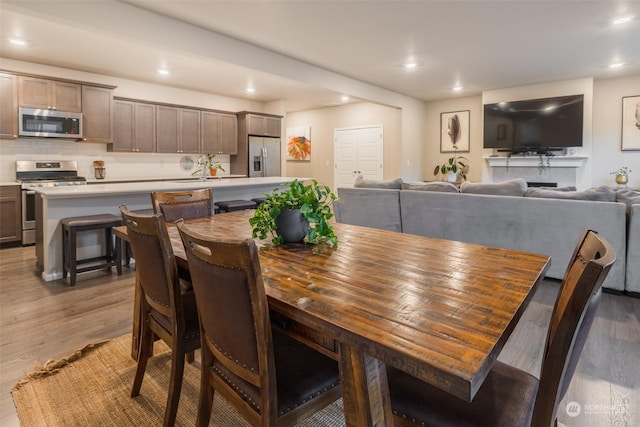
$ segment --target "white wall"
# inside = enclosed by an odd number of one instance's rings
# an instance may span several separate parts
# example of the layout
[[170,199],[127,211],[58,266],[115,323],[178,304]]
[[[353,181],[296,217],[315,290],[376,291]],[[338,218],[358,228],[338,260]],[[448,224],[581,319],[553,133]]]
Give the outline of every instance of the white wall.
[[640,189],[640,151],[621,151],[622,104],[622,97],[640,95],[640,76],[624,78],[596,81],[594,85],[592,168],[592,182],[594,186],[605,185],[614,185],[614,177],[610,172],[627,165],[633,171],[629,176],[629,188]]
[[[564,171],[560,174],[574,174],[579,187],[586,188],[593,186],[605,185],[616,186],[610,172],[622,166],[628,166],[634,171],[630,176],[629,188],[640,188],[640,151],[621,151],[620,135],[621,131],[622,97],[640,95],[640,76],[632,77],[594,81],[590,78],[570,80],[543,84],[487,91],[481,96],[440,100],[427,103],[424,124],[426,139],[423,151],[423,175],[425,180],[436,179],[433,175],[433,168],[447,159],[451,155],[439,153],[440,113],[449,111],[470,110],[470,153],[463,154],[469,159],[471,167],[468,179],[472,181],[489,180],[486,163],[484,157],[490,155],[493,151],[483,149],[482,109],[483,104],[506,100],[525,99],[581,93],[585,94],[584,146],[577,150],[576,156],[587,156],[583,167]],[[511,174],[517,175],[516,168],[510,168]]]
[[319,181],[333,188],[334,178],[334,129],[339,128],[376,125],[383,125],[384,162],[383,177],[388,179],[404,175],[401,167],[402,127],[402,110],[371,103],[358,103],[343,106],[296,112],[287,114],[285,127],[311,126],[312,147],[311,160],[307,162],[293,161],[286,161],[286,176],[301,176],[314,177]]

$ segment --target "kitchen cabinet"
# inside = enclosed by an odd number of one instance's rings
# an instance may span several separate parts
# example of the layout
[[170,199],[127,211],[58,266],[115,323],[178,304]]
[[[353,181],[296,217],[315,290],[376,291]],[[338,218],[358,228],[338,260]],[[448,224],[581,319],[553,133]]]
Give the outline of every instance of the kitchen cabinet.
[[26,76],[18,76],[18,98],[20,107],[51,109],[66,112],[82,112],[82,85],[77,83],[63,81],[51,80],[36,77]]
[[114,99],[114,139],[109,151],[140,152],[156,152],[156,106],[152,104],[138,102],[118,99]]
[[260,136],[281,137],[281,118],[277,116],[273,116],[252,114],[246,114],[247,120],[248,134],[252,135]]
[[200,153],[200,111],[195,109],[183,108],[160,105],[156,105],[156,120],[157,152],[168,153]]
[[236,156],[231,157],[230,168],[230,173],[240,175],[249,175],[249,136],[265,136],[277,138],[281,137],[281,116],[248,112],[244,111],[237,114],[237,149]]
[[83,124],[83,141],[88,142],[105,143],[109,143],[113,142],[113,113],[112,88],[106,87],[98,87],[86,85],[82,85],[82,102]]
[[237,118],[235,114],[210,111],[202,111],[202,152],[209,154],[228,154],[233,155],[237,154]]
[[18,185],[9,185],[7,186],[0,186],[0,243],[21,242],[21,187]]
[[18,95],[17,76],[12,74],[4,73],[0,73],[0,139],[16,139],[18,134]]

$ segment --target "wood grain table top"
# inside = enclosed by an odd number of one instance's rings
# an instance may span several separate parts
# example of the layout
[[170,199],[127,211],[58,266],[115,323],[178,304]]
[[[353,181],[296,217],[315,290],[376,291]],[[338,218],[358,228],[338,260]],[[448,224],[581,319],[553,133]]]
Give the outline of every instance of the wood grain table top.
[[[258,241],[260,260],[270,308],[294,320],[357,348],[369,355],[468,401],[473,398],[524,311],[535,289],[542,281],[550,261],[548,256],[342,224],[333,224],[340,242],[336,246],[295,244],[275,246],[265,241]],[[192,230],[212,237],[238,239],[252,237],[248,220],[254,211],[240,211],[184,221]],[[186,265],[185,253],[175,226],[168,226],[178,264]]]

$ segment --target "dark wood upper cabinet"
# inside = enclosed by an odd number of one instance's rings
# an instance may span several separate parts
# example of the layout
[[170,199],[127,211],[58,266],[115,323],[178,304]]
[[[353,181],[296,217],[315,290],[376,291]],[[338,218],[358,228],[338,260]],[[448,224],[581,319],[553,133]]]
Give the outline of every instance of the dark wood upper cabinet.
[[237,118],[235,114],[210,111],[202,111],[202,152],[209,154],[224,154],[235,155],[237,152]]
[[16,139],[18,136],[18,99],[17,76],[12,74],[0,73],[0,139]]
[[82,90],[83,133],[83,141],[88,142],[105,143],[109,143],[113,142],[113,110],[112,89],[106,88],[83,85]]
[[157,118],[156,116],[157,125],[156,129],[157,141],[157,152],[168,153],[200,153],[200,111],[193,109],[157,105],[156,110]]
[[82,112],[82,85],[77,83],[53,80],[27,76],[19,76],[18,81],[18,90],[19,106],[24,107],[50,109],[67,112]]
[[114,141],[109,150],[113,151],[136,152],[152,152],[156,151],[156,105],[116,99],[114,102]]
[[250,135],[262,136],[277,137],[281,137],[281,118],[263,115],[253,114],[247,114],[246,117],[247,121],[248,133]]

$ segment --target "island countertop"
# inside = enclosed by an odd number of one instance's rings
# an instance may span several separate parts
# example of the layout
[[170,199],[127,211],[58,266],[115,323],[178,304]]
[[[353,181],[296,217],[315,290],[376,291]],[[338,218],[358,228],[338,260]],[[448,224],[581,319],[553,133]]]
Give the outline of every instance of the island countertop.
[[[152,208],[150,193],[154,191],[177,191],[204,188],[213,188],[213,202],[238,199],[247,200],[263,196],[276,188],[285,189],[286,184],[294,180],[304,181],[310,179],[299,177],[280,177],[217,179],[207,179],[204,183],[201,179],[184,180],[107,183],[34,188],[37,193],[36,202],[36,253],[37,265],[42,271],[42,278],[46,281],[59,279],[63,277],[62,258],[62,234],[60,230],[60,220],[66,217],[70,217],[109,213],[120,216],[119,205],[126,205],[129,210],[148,210]],[[84,259],[101,255],[103,234],[87,232],[78,237],[78,259]]]
[[208,179],[204,182],[200,179],[179,179],[163,181],[154,181],[115,183],[105,183],[86,185],[52,187],[32,188],[47,199],[62,199],[96,197],[111,195],[122,195],[140,193],[149,193],[155,191],[176,191],[200,188],[212,188],[214,192],[214,200],[218,199],[216,195],[216,189],[224,192],[260,188],[260,194],[271,191],[271,190],[295,179],[304,180],[308,178],[280,177],[265,177],[222,179]]

